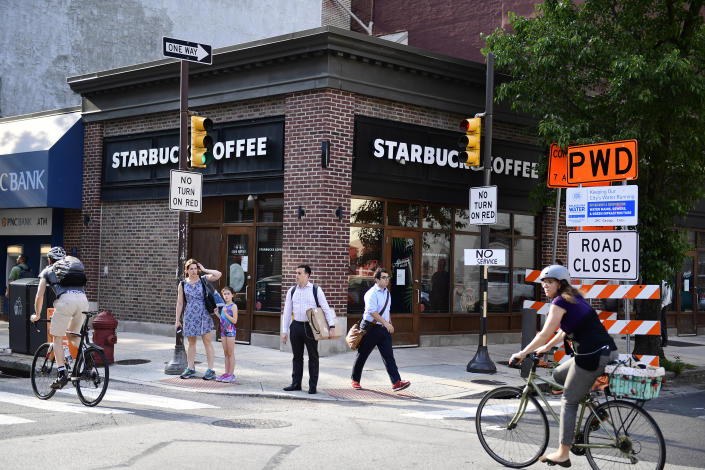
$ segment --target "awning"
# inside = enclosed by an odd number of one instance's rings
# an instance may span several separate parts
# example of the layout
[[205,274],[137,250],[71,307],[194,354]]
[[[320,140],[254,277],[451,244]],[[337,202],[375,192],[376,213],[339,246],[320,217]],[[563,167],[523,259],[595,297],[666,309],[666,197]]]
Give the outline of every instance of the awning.
[[0,209],[8,208],[50,207],[80,209],[82,192],[83,126],[80,112],[41,114],[0,120]]

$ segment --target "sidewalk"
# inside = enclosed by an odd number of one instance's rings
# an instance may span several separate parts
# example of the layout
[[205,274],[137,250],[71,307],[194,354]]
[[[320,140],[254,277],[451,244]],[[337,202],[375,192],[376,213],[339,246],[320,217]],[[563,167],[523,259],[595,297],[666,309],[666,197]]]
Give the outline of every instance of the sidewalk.
[[[281,389],[291,382],[291,353],[249,345],[236,344],[236,381],[232,384],[223,384],[198,378],[183,380],[176,376],[164,374],[165,365],[173,358],[175,338],[157,335],[118,331],[118,342],[115,346],[115,363],[110,366],[110,380],[142,384],[185,391],[316,400],[354,400],[369,401],[399,398],[420,398],[430,400],[445,400],[480,396],[487,390],[503,384],[522,385],[520,371],[503,365],[512,353],[519,350],[519,344],[488,345],[489,353],[497,368],[496,374],[466,373],[466,366],[477,350],[477,345],[460,346],[409,348],[396,348],[394,353],[402,378],[411,381],[411,387],[399,393],[391,393],[391,385],[378,352],[372,353],[366,364],[361,381],[364,391],[355,391],[350,386],[350,376],[355,352],[320,358],[320,373],[317,395],[307,394],[307,361],[305,357],[303,390],[299,392],[285,392]],[[696,365],[698,369],[686,372],[678,379],[668,380],[663,390],[705,383],[705,336],[670,338],[670,343],[666,350],[666,357],[673,361],[677,355],[685,362]],[[8,348],[8,323],[0,321],[0,368],[29,372],[32,356],[8,353],[1,348]],[[195,366],[200,378],[206,370],[206,359],[202,344],[199,339]],[[216,373],[223,373],[224,362],[221,344],[214,341]],[[616,339],[621,352],[625,351],[624,339]]]

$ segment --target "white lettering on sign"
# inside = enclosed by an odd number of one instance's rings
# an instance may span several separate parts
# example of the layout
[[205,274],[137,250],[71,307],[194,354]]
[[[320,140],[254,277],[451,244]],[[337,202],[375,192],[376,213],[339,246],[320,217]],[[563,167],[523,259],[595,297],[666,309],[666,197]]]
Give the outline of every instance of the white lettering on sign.
[[[113,153],[111,165],[113,169],[173,164],[179,164],[179,146],[155,148],[127,150]],[[215,143],[213,150],[215,160],[246,157],[267,157],[267,137],[255,137],[253,138],[231,140]]]
[[[433,147],[381,139],[377,138],[373,142],[373,154],[376,158],[394,160],[403,160],[410,163],[455,168],[462,170],[469,170],[478,171],[484,169],[480,167],[471,167],[458,159],[458,151],[437,147]],[[511,175],[517,177],[538,179],[537,163],[501,157],[492,157],[492,171],[497,174]]]
[[638,231],[581,231],[579,232],[568,232],[568,267],[571,277],[579,279],[624,280],[634,281],[638,279]]
[[485,265],[492,266],[506,266],[506,250],[502,249],[464,249],[464,265],[469,266]]
[[18,191],[31,191],[39,189],[46,189],[42,179],[46,170],[33,170],[31,171],[5,172],[0,174],[0,191],[9,191],[13,192]]
[[24,208],[22,209],[6,209],[0,210],[0,236],[33,235],[51,235],[52,231],[52,208]]
[[497,186],[486,186],[470,188],[470,198],[469,213],[470,223],[476,225],[481,225],[496,224],[497,220]]
[[203,176],[201,173],[176,170],[171,170],[170,175],[170,185],[169,206],[170,210],[184,211],[189,212],[202,212],[202,180]]

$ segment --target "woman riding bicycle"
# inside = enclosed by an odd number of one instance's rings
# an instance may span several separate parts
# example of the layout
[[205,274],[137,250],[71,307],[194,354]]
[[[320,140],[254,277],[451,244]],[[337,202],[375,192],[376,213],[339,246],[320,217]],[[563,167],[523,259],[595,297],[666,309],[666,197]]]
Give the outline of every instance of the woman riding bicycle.
[[[570,467],[569,453],[575,432],[578,407],[581,400],[590,390],[596,378],[604,373],[604,366],[618,358],[617,347],[598,318],[597,313],[571,284],[568,270],[562,265],[550,265],[543,269],[540,276],[545,295],[553,299],[544,327],[528,345],[519,352],[512,355],[509,362],[521,361],[530,353],[544,354],[554,346],[567,339],[572,340],[575,351],[574,357],[555,368],[553,372],[554,379],[564,386],[561,404],[558,451],[540,458],[542,462],[563,467]],[[556,335],[550,337],[558,329]]]

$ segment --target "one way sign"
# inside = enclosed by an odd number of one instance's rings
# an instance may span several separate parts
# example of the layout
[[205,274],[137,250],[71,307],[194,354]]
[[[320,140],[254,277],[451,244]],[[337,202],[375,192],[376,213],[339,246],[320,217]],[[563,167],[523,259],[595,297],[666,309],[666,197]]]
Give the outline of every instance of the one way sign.
[[201,44],[167,37],[163,37],[163,55],[167,57],[171,57],[199,63],[212,64],[211,45]]

